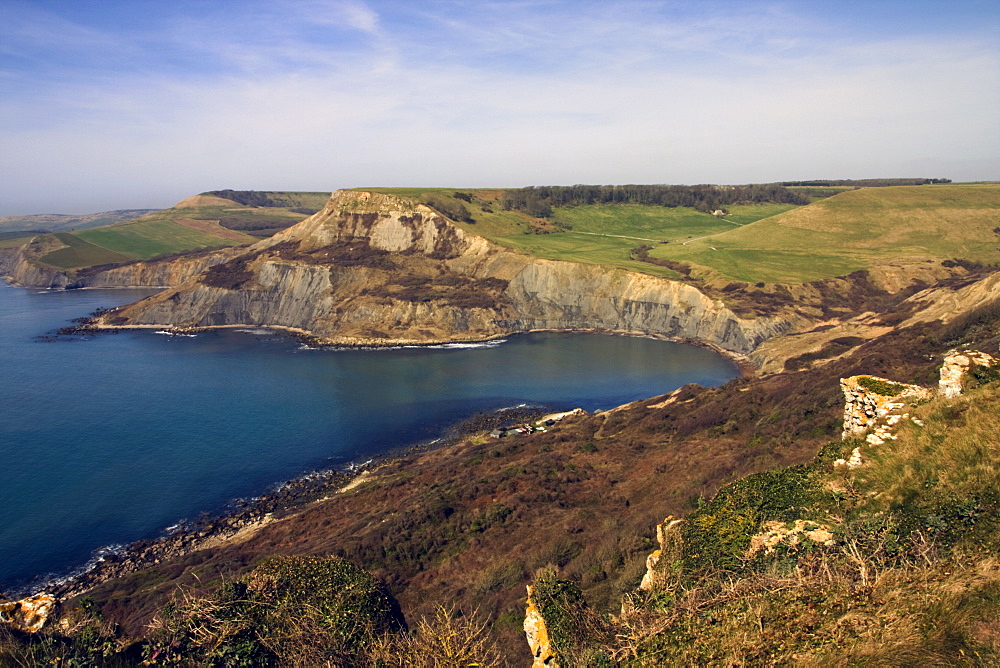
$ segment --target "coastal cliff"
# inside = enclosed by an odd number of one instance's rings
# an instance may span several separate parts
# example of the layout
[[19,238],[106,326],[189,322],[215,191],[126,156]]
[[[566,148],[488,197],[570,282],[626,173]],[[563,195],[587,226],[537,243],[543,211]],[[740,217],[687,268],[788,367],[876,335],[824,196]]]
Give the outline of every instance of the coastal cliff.
[[323,343],[383,345],[486,339],[532,330],[587,330],[625,332],[701,341],[733,353],[746,354],[768,339],[794,327],[788,316],[742,317],[690,284],[592,265],[538,259],[516,253],[465,231],[428,206],[390,195],[355,191],[337,191],[321,212],[288,229],[226,258],[205,271],[143,301],[116,310],[103,318],[103,326],[160,326],[193,328],[255,325],[289,329],[311,335]]
[[33,261],[43,249],[35,247],[36,239],[19,248],[0,248],[0,276],[4,276],[14,285],[27,287],[65,289],[90,287],[100,288],[165,287],[177,285],[217,264],[224,262],[244,249],[235,248],[196,253],[159,261],[140,261],[108,267],[94,267],[74,275]]

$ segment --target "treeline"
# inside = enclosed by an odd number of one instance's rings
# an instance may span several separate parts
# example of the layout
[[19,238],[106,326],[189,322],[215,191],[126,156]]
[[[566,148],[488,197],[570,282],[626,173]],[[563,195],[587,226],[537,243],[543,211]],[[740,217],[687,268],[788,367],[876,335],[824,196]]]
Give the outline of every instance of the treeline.
[[239,190],[225,189],[223,190],[210,191],[203,194],[219,197],[230,200],[246,206],[259,207],[279,207],[286,206],[286,202],[284,198],[274,198],[270,192],[247,190]]
[[264,215],[233,215],[220,218],[219,223],[222,227],[259,237],[268,237],[299,222],[300,220],[284,216]]
[[815,186],[838,187],[877,187],[952,183],[950,179],[944,178],[882,178],[878,179],[852,179],[830,180],[790,181],[782,182],[781,186]]
[[299,205],[299,198],[289,198],[280,193],[265,191],[241,190],[224,189],[224,190],[209,191],[203,194],[224,198],[246,206],[255,207],[293,207],[291,211],[308,215],[316,213],[319,209]]
[[506,191],[500,205],[507,210],[518,210],[539,218],[550,217],[553,207],[601,204],[635,204],[670,207],[688,207],[705,212],[711,212],[729,205],[745,203],[783,203],[803,205],[809,203],[809,199],[778,184],[753,184],[733,186],[701,185],[690,186],[680,185],[589,185],[528,187]]
[[471,202],[471,196],[466,193],[459,192],[455,192],[453,196],[455,200],[444,195],[434,194],[429,195],[424,199],[427,204],[451,219],[470,223],[475,222],[468,209],[460,200]]

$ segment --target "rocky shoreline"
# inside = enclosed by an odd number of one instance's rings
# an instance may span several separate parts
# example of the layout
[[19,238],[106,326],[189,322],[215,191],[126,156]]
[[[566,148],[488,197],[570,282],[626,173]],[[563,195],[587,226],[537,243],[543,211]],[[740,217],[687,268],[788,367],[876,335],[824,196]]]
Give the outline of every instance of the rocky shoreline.
[[190,335],[222,329],[237,329],[253,327],[277,331],[290,337],[302,345],[312,348],[384,349],[405,347],[430,347],[455,344],[475,344],[501,340],[518,334],[539,333],[587,333],[620,336],[635,336],[675,342],[708,349],[724,357],[734,363],[741,378],[757,375],[758,370],[748,356],[699,339],[673,337],[634,331],[594,329],[533,329],[522,332],[513,332],[478,338],[444,339],[423,341],[368,339],[332,340],[317,336],[305,330],[273,325],[235,325],[180,327],[157,325],[111,325],[101,322],[101,317],[115,309],[98,310],[87,317],[75,319],[74,324],[57,330],[57,335],[93,335],[131,330],[154,329],[180,335]]
[[196,518],[182,521],[157,538],[139,540],[121,548],[99,550],[93,558],[74,572],[26,586],[9,597],[16,598],[44,592],[62,600],[72,599],[105,582],[202,549],[207,549],[252,533],[266,525],[292,515],[303,506],[335,494],[363,476],[368,478],[383,465],[420,453],[454,444],[461,440],[505,424],[534,420],[550,411],[545,407],[520,406],[476,415],[443,429],[440,437],[416,444],[396,447],[361,464],[349,464],[345,467],[311,472],[280,484],[261,496],[233,501],[228,508],[203,514]]
[[[65,600],[80,595],[104,582],[127,575],[177,557],[245,536],[268,524],[293,514],[301,507],[335,493],[363,475],[370,475],[382,465],[417,453],[448,446],[472,435],[510,424],[529,422],[551,411],[545,407],[520,406],[472,416],[443,430],[439,438],[421,443],[393,448],[363,464],[312,472],[283,483],[259,497],[233,501],[227,509],[205,513],[194,519],[181,522],[159,537],[137,541],[121,548],[103,550],[75,572],[24,588],[21,593],[45,591]],[[49,336],[44,340],[55,340],[59,337],[118,333],[127,329],[161,329],[173,333],[189,335],[234,326],[182,328],[112,326],[99,322],[100,317],[114,309],[100,309]],[[490,340],[411,343],[372,341],[345,343],[332,343],[306,332],[271,327],[301,344],[311,347],[382,348],[415,345],[432,346],[459,343],[483,343]],[[619,335],[646,336],[709,348],[734,362],[742,376],[752,375],[755,370],[746,357],[701,341],[672,339],[638,332],[590,330],[582,332]]]

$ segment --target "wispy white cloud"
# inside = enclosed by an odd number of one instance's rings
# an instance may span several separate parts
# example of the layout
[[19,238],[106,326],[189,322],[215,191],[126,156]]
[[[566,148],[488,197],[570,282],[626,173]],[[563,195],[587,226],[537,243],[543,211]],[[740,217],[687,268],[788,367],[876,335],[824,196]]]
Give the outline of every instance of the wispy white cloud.
[[[795,178],[906,175],[996,178],[1000,97],[1000,55],[988,45],[988,35],[839,33],[828,38],[829,24],[788,4],[738,5],[701,12],[659,2],[573,4],[557,2],[487,3],[289,2],[241,5],[245,11],[201,16],[171,14],[124,31],[56,21],[69,52],[118,48],[132,61],[128,65],[74,64],[63,55],[33,70],[20,55],[2,54],[19,81],[34,78],[30,93],[12,84],[0,105],[0,206],[12,212],[39,212],[50,193],[113,205],[166,205],[194,192],[218,187],[323,189],[362,184],[512,185],[587,182],[745,182]],[[8,29],[27,50],[44,14]],[[54,69],[62,63],[75,74],[69,78]]]

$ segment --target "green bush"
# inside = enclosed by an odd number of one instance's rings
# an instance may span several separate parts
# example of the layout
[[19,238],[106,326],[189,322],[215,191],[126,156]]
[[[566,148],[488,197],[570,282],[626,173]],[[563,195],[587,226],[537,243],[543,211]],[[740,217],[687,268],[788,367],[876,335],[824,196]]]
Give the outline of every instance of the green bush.
[[682,530],[682,535],[685,547],[684,570],[693,575],[716,570],[740,570],[744,565],[744,556],[749,548],[751,537],[758,532],[765,521],[775,520],[788,521],[799,518],[803,509],[815,502],[819,495],[819,491],[809,477],[810,470],[804,466],[796,466],[785,469],[751,475],[721,489],[713,500],[698,509],[690,515]]
[[547,566],[538,572],[532,587],[531,598],[545,623],[552,649],[561,665],[580,665],[571,658],[593,654],[589,649],[598,647],[607,640],[607,622],[588,606],[579,587],[575,583],[558,578],[555,567]]
[[858,384],[869,391],[879,395],[892,397],[897,396],[902,393],[905,388],[903,385],[886,381],[868,376],[864,376],[858,379]]

